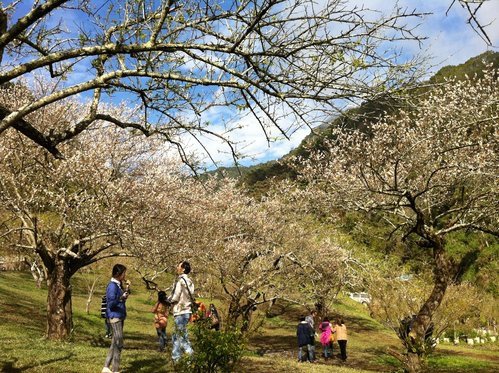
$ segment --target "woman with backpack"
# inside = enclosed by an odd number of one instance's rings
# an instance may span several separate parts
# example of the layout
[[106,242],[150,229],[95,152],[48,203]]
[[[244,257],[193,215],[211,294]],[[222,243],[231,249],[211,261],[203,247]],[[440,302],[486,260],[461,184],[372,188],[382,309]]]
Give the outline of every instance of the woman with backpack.
[[159,352],[165,352],[166,340],[167,342],[166,328],[168,320],[169,307],[168,306],[168,300],[165,291],[158,291],[158,300],[152,311],[154,314],[154,325],[156,329],[159,340]]
[[113,266],[112,277],[107,287],[106,292],[107,304],[106,315],[111,325],[113,335],[112,336],[111,345],[101,373],[115,373],[119,372],[121,353],[123,346],[123,331],[124,321],[126,317],[126,301],[129,294],[129,290],[123,290],[123,284],[125,283],[126,271],[126,267],[120,263]]

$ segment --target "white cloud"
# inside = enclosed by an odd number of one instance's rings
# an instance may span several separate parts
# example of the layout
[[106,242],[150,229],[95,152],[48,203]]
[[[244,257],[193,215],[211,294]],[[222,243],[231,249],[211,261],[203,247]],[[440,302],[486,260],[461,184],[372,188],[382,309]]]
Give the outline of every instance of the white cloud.
[[[219,107],[210,110],[203,115],[203,121],[208,120],[212,123],[219,123],[211,127],[210,130],[231,140],[234,144],[235,151],[243,156],[241,163],[246,165],[261,162],[267,160],[280,158],[296,147],[310,131],[307,127],[294,128],[292,116],[287,115],[280,123],[281,127],[287,134],[289,140],[275,127],[266,122],[264,131],[256,118],[247,112],[238,117],[228,109]],[[198,138],[203,145],[204,149],[195,139],[189,138],[182,139],[187,144],[186,149],[197,154],[203,154],[206,150],[219,166],[231,166],[234,162],[229,146],[219,139],[212,137],[202,136]],[[206,167],[213,167],[209,160],[206,155]]]
[[[499,20],[495,19],[499,13],[499,1],[490,0],[485,3],[480,10],[479,17],[481,24],[488,25],[485,29],[494,46],[489,48],[476,32],[467,23],[468,13],[456,2],[446,15],[452,0],[401,0],[397,2],[384,0],[349,0],[347,6],[364,4],[364,7],[386,13],[391,11],[395,5],[411,10],[432,13],[416,21],[420,24],[418,28],[418,34],[427,37],[420,46],[416,43],[404,43],[405,54],[422,54],[429,58],[429,76],[445,65],[457,65],[489,49],[496,50],[499,46]],[[244,117],[236,123],[244,128],[231,133],[231,138],[238,141],[237,149],[250,158],[245,163],[257,163],[281,157],[297,146],[310,131],[308,128],[300,128],[291,137],[290,141],[281,138],[269,145],[256,119],[249,117]],[[227,148],[219,143],[208,140],[204,143],[220,165],[229,165],[233,162]],[[216,123],[216,117],[231,115],[227,110],[218,108],[209,114],[211,122]],[[278,131],[274,128],[270,134],[278,136]]]
[[[457,2],[449,9],[453,0],[422,1],[404,0],[398,3],[403,6],[414,7],[418,10],[432,13],[423,19],[419,28],[419,32],[428,38],[422,44],[422,51],[431,59],[433,66],[432,72],[446,65],[455,65],[463,63],[467,60],[489,49],[497,50],[499,46],[499,20],[495,19],[499,13],[499,2],[492,0],[485,2],[478,14],[481,25],[491,24],[485,29],[492,42],[493,47],[488,48],[486,44],[467,22],[469,15]],[[416,49],[412,47],[411,52],[416,53]]]
[[[485,29],[494,47],[488,47],[476,32],[467,23],[468,14],[456,1],[446,16],[446,13],[453,0],[349,0],[344,2],[346,7],[360,6],[377,11],[370,18],[391,12],[395,6],[413,11],[433,13],[421,19],[409,22],[413,24],[420,23],[417,33],[428,38],[419,46],[416,42],[403,44],[406,55],[422,53],[432,58],[429,73],[433,73],[442,66],[459,64],[489,49],[496,50],[499,46],[499,20],[495,19],[499,16],[499,1],[495,0],[486,1],[478,14],[481,24],[488,25]],[[203,113],[202,119],[213,124],[213,131],[226,135],[226,124],[240,128],[229,133],[230,138],[237,143],[236,150],[247,156],[250,163],[256,163],[281,157],[297,146],[310,131],[307,127],[299,128],[290,135],[290,140],[284,139],[276,128],[268,127],[268,135],[276,141],[268,143],[258,121],[249,115],[237,118],[238,113],[227,108],[217,107]],[[233,161],[228,147],[219,141],[203,138],[203,143],[212,156],[222,165],[230,165]],[[88,79],[89,64],[87,60],[76,66],[74,73],[66,84],[75,84]],[[195,70],[200,68],[191,59],[185,58],[183,68],[187,70]],[[202,147],[192,139],[187,142],[190,149],[197,152],[202,152]],[[286,130],[292,127],[293,119],[289,116],[281,123]],[[66,24],[77,20],[78,13],[65,12],[71,15],[65,19]],[[316,7],[325,6],[328,0],[317,0]],[[113,102],[117,102],[124,98],[117,95]],[[84,98],[90,96],[90,92],[80,96]],[[207,36],[204,41],[210,41],[213,37]],[[393,50],[403,45],[394,44]],[[212,97],[216,97],[214,90],[210,92]],[[51,19],[55,19],[58,14],[54,13]],[[221,33],[229,30],[221,28]],[[7,56],[3,64],[9,62]],[[227,23],[227,27],[235,26]]]

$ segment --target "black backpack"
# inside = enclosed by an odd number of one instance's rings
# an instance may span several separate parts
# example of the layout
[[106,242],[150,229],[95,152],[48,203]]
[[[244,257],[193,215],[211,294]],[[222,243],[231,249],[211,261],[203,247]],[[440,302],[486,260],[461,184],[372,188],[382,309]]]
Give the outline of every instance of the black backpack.
[[107,296],[105,295],[103,295],[101,301],[101,317],[103,318],[107,318],[106,312],[107,308]]
[[211,327],[211,328],[217,330],[217,332],[220,328],[220,317],[218,312],[214,304],[212,303],[210,303],[209,308],[208,318],[210,319]]

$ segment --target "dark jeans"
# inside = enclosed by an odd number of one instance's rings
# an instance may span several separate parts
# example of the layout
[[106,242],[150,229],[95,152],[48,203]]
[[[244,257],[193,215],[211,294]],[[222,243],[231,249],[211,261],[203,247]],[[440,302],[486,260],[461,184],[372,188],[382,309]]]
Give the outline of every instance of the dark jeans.
[[341,354],[341,358],[344,362],[347,358],[346,349],[347,344],[347,340],[338,340],[338,342]]
[[157,328],[157,334],[159,338],[159,350],[164,352],[167,341],[166,328]]
[[323,345],[323,355],[326,359],[332,356],[333,348],[332,350],[332,345],[330,342],[329,344]]
[[315,347],[312,345],[306,345],[302,346],[299,346],[298,355],[298,360],[303,362],[304,361],[314,361],[315,359]]

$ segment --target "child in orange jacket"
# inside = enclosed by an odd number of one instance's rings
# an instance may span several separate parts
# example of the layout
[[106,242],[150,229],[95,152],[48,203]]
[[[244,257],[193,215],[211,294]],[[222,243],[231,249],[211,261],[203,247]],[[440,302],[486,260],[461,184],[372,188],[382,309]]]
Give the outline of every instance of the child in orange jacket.
[[154,314],[154,325],[156,329],[159,340],[159,352],[165,352],[166,340],[167,342],[166,328],[168,320],[168,315],[169,311],[167,299],[165,291],[158,291],[158,300],[152,311]]

